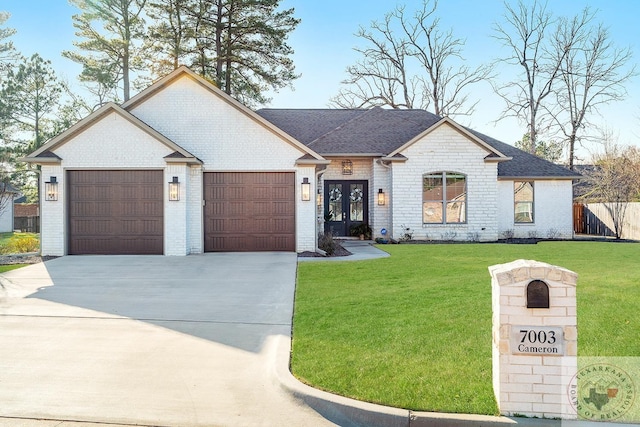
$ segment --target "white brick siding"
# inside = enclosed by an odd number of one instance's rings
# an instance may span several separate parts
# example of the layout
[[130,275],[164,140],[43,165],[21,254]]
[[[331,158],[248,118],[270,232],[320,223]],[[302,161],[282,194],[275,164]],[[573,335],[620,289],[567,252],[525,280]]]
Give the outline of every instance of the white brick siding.
[[169,164],[166,169],[164,178],[166,183],[170,182],[174,176],[178,177],[180,184],[180,200],[176,201],[168,201],[168,184],[165,184],[166,189],[164,199],[165,199],[164,220],[165,225],[164,238],[164,254],[174,256],[185,255],[189,254],[187,222],[190,200],[189,195],[191,190],[189,169],[186,165],[174,164]]
[[163,157],[171,154],[172,150],[115,112],[112,112],[76,136],[71,140],[55,149],[55,153],[63,159],[62,165],[65,169],[76,168],[97,168],[106,169],[129,168],[151,168],[156,169],[165,168],[166,164]]
[[279,136],[203,87],[188,76],[184,76],[131,110],[131,113],[192,154],[202,160],[207,171],[270,171],[293,170],[295,160],[305,154],[300,149],[285,141]]
[[[442,125],[402,152],[409,159],[404,163],[393,163],[392,200],[393,238],[399,238],[403,235],[402,225],[413,230],[413,239],[454,240],[462,240],[477,239],[481,241],[491,241],[497,239],[498,232],[497,209],[498,196],[497,179],[497,164],[483,161],[489,152],[449,125]],[[448,171],[465,174],[467,181],[467,222],[463,224],[422,224],[422,178],[425,173]]]
[[[393,201],[391,192],[392,188],[392,177],[391,166],[384,166],[379,160],[374,160],[372,167],[372,179],[370,184],[372,199],[371,197],[370,222],[373,233],[373,238],[382,237],[381,231],[383,228],[387,230],[387,235],[384,237],[389,237],[392,230],[392,223],[391,208]],[[385,205],[378,205],[378,189],[382,189],[385,195]]]
[[499,237],[504,236],[505,232],[513,232],[514,237],[521,238],[533,237],[544,238],[550,237],[568,239],[573,238],[572,185],[572,180],[542,180],[534,181],[534,222],[530,224],[514,223],[514,180],[498,181],[499,195]]
[[[298,191],[303,178],[308,177],[312,185],[312,194],[315,194],[315,167],[296,167],[295,162],[304,152],[208,90],[189,77],[185,75],[130,111],[134,115],[203,161],[204,172],[239,171],[277,171],[296,172],[296,215],[297,251],[314,251],[316,246],[316,224],[315,201],[302,202]],[[191,214],[187,217],[190,240],[188,249],[192,253],[203,251],[202,237],[203,231],[202,206],[202,177],[193,179],[190,196]],[[175,114],[186,110],[190,114]]]
[[[64,170],[71,169],[164,169],[164,251],[166,255],[183,255],[203,252],[203,173],[209,171],[283,171],[296,173],[296,226],[298,251],[312,250],[316,248],[315,201],[302,202],[299,194],[302,178],[308,177],[315,195],[315,167],[295,167],[296,160],[305,154],[301,149],[230,104],[186,75],[175,81],[132,109],[131,113],[203,161],[203,166],[190,167],[184,164],[167,163],[164,158],[174,151],[114,111],[106,115],[65,143],[55,148],[55,153],[63,159],[60,166],[43,166],[43,176],[57,176],[61,195],[57,202],[44,202],[42,207],[43,225],[43,255],[64,255],[66,250],[65,223],[66,211]],[[180,201],[168,202],[168,183],[174,175],[179,178],[181,189]]]
[[65,193],[65,177],[61,165],[50,165],[44,164],[41,170],[41,181],[40,194],[45,195],[45,186],[44,182],[49,180],[50,176],[55,176],[58,181],[58,201],[47,201],[41,198],[41,254],[47,256],[60,256],[65,255],[66,242],[65,237],[65,218],[66,212]]

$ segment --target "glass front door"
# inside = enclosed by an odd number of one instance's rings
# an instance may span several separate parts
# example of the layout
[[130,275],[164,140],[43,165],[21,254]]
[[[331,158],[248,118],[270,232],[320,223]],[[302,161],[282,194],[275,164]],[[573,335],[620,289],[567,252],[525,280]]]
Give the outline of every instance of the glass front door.
[[350,227],[368,222],[368,181],[324,181],[325,219],[325,232],[331,232],[336,236],[350,236]]

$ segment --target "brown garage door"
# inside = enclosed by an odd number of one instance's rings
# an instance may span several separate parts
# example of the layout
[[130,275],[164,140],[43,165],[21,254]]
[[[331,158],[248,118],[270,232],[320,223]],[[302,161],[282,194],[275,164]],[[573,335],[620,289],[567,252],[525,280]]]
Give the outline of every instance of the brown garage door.
[[69,207],[69,254],[163,254],[163,171],[102,170],[98,171],[68,171]]
[[205,221],[205,252],[223,251],[295,251],[295,173],[272,173],[238,172],[226,173],[205,173],[204,181],[205,205],[204,213]]

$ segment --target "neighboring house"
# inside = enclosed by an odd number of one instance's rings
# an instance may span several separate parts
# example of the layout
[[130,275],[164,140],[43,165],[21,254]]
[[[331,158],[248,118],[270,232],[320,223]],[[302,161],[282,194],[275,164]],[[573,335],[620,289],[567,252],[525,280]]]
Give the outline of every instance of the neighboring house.
[[351,226],[368,222],[378,238],[383,228],[388,230],[387,237],[400,237],[408,227],[416,239],[493,241],[509,230],[514,236],[544,235],[552,229],[559,237],[572,237],[572,181],[578,174],[422,110],[288,110],[266,109],[253,112],[183,66],[120,106],[110,103],[51,140],[24,160],[43,166],[42,251],[44,255],[87,254],[151,254],[182,255],[214,251],[315,251],[318,233],[328,229],[339,235],[348,235]]
[[9,184],[0,182],[0,233],[13,232],[14,230],[14,204],[13,202],[19,193],[14,187]]

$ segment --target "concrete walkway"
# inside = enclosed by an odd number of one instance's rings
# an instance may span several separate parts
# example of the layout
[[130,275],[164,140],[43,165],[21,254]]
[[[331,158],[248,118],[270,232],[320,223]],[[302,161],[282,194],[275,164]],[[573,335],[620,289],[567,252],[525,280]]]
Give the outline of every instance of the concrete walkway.
[[390,257],[388,253],[373,246],[372,241],[348,240],[339,240],[340,244],[352,254],[352,255],[341,257],[299,257],[298,262],[328,262],[351,261],[356,261],[372,259]]

